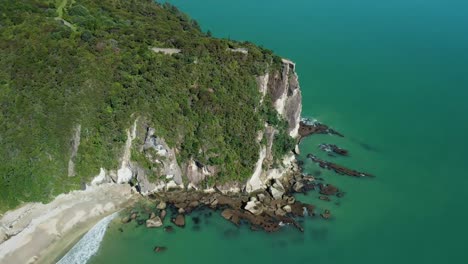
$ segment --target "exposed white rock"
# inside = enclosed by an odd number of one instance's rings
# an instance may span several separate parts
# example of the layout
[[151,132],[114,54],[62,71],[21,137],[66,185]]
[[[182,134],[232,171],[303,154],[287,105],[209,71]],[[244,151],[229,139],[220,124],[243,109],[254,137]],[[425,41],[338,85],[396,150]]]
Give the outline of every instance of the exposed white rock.
[[161,227],[163,224],[163,223],[160,217],[158,216],[154,216],[156,217],[147,220],[146,223],[146,227],[151,228]]
[[257,81],[259,88],[259,90],[261,94],[260,104],[263,103],[264,97],[265,97],[268,90],[268,85],[269,75],[267,72],[266,74],[261,76],[257,77]]
[[244,209],[250,212],[255,215],[259,215],[263,213],[263,206],[261,202],[255,201],[249,201],[246,205]]
[[217,191],[213,188],[207,188],[209,189],[204,189],[203,192],[206,193],[214,193]]
[[270,192],[272,195],[274,199],[281,199],[283,195],[285,192],[285,190],[283,186],[280,181],[277,180],[273,185],[269,187]]
[[226,50],[237,53],[248,54],[248,49],[246,48],[239,48],[231,49],[233,48],[229,48]]
[[191,183],[189,183],[187,187],[187,190],[198,190],[199,188],[193,184]]
[[178,184],[173,180],[169,181],[166,185],[166,191],[177,189],[182,189],[184,188],[183,184]]
[[157,205],[157,209],[162,210],[166,209],[167,204],[165,203],[167,202],[162,201]]
[[212,172],[205,166],[203,164],[199,163],[192,159],[191,159],[187,162],[186,171],[186,175],[190,183],[191,183],[196,186],[197,185],[207,177],[212,175]]
[[162,53],[167,55],[171,55],[176,54],[181,52],[181,50],[180,49],[172,48],[164,48],[152,47],[151,50],[157,53]]
[[99,175],[98,175],[92,180],[91,185],[98,185],[103,183],[106,182],[106,171],[102,168],[100,168],[100,172]]
[[133,173],[131,169],[130,159],[131,157],[131,148],[133,140],[136,138],[136,130],[137,120],[139,119],[136,119],[133,126],[131,130],[129,128],[127,131],[127,138],[121,163],[121,167],[120,168],[117,172],[117,183],[125,183],[129,182],[132,178],[133,177]]
[[76,176],[75,167],[75,161],[80,143],[81,133],[81,124],[79,124],[75,127],[74,132],[74,134],[72,138],[71,147],[71,154],[68,165],[68,176],[71,177]]
[[246,191],[249,192],[265,188],[265,186],[264,182],[260,178],[263,171],[262,169],[262,165],[264,160],[266,156],[266,147],[262,147],[260,151],[259,158],[256,164],[254,172],[252,176],[247,183],[246,187]]
[[142,150],[154,149],[156,151],[157,157],[153,157],[150,153],[147,153],[147,158],[153,162],[162,165],[157,173],[161,175],[165,175],[167,179],[172,179],[178,184],[182,184],[182,172],[180,166],[178,165],[175,150],[169,147],[163,138],[157,137],[155,135],[155,129],[150,127],[147,131],[145,142],[141,149]]

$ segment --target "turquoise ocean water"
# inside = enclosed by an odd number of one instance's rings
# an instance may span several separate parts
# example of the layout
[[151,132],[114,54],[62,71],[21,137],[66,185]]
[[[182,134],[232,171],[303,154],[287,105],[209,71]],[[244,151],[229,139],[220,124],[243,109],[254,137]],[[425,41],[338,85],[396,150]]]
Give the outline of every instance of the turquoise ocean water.
[[[185,229],[176,229],[174,233],[166,233],[160,229],[148,229],[131,224],[123,227],[123,233],[116,230],[121,225],[111,224],[99,251],[88,263],[376,263],[468,263],[468,213],[467,209],[468,189],[468,2],[452,0],[401,0],[385,1],[367,0],[355,1],[333,0],[243,0],[231,1],[209,0],[172,0],[173,4],[197,19],[205,30],[211,30],[215,36],[255,42],[295,61],[303,93],[303,116],[316,118],[343,133],[347,137],[312,136],[301,143],[302,159],[311,152],[327,157],[316,148],[319,143],[335,143],[351,151],[351,157],[334,159],[339,163],[376,174],[375,179],[356,179],[322,171],[320,176],[347,192],[345,197],[330,203],[318,201],[316,192],[299,198],[332,210],[333,220],[327,221],[316,218],[304,220],[305,232],[301,233],[291,227],[274,234],[249,231],[247,227],[238,229],[215,213],[199,212],[200,223],[196,224],[189,216]],[[314,175],[319,168],[306,160],[306,170]],[[166,252],[157,254],[151,250],[157,245],[169,247]]]

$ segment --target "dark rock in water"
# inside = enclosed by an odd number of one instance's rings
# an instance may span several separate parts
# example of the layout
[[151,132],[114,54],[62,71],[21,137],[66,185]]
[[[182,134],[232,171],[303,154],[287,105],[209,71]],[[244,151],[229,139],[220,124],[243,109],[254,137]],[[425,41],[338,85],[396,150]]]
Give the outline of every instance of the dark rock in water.
[[224,232],[224,236],[228,238],[232,238],[237,236],[239,235],[239,231],[234,229],[229,229],[225,231]]
[[174,230],[175,229],[171,226],[165,226],[164,229],[165,232],[172,233]]
[[173,218],[173,223],[178,226],[180,227],[184,227],[185,225],[185,218],[183,214],[178,214],[174,220]]
[[320,194],[327,195],[335,195],[339,190],[335,186],[331,185],[332,184],[326,185],[321,184],[319,185],[320,189]]
[[339,198],[341,198],[345,196],[345,193],[344,192],[340,192],[335,195]]
[[315,170],[312,174],[315,176],[319,176],[323,173],[319,170]]
[[330,128],[326,125],[322,124],[318,122],[308,123],[301,121],[300,124],[299,130],[299,134],[301,138],[306,137],[310,135],[317,134],[327,134],[336,135],[342,137],[344,137],[344,135]]
[[122,232],[123,232],[123,229],[122,228],[118,228],[119,231]]
[[322,150],[329,153],[329,154],[334,153],[339,155],[346,156],[348,155],[348,151],[337,146],[338,145],[330,144],[320,144],[319,147]]
[[154,247],[153,251],[157,253],[163,252],[167,250],[167,247],[161,246],[158,246]]
[[327,196],[319,196],[319,199],[325,201],[331,201],[331,199]]
[[199,217],[192,217],[192,221],[193,221],[195,225],[196,223],[196,225],[200,223],[200,221]]
[[258,227],[251,225],[250,228],[251,231],[259,231],[260,229]]
[[330,209],[329,211],[328,209],[324,211],[321,215],[321,217],[325,219],[329,219],[331,216],[331,214]]
[[212,213],[210,212],[208,212],[203,215],[206,217],[211,217],[212,215]]
[[312,154],[308,154],[307,157],[316,163],[322,168],[335,171],[337,173],[343,175],[347,175],[357,177],[374,177],[372,174],[360,172],[346,168],[337,164],[326,161],[320,159],[316,156]]
[[137,222],[138,225],[142,225],[145,224],[146,220],[140,219],[138,219]]

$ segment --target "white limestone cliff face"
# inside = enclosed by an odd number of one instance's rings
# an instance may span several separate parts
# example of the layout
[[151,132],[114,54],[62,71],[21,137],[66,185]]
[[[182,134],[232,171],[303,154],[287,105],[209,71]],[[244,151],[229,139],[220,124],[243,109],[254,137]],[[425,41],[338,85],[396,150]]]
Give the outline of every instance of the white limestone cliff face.
[[298,77],[295,71],[295,64],[289,60],[283,59],[283,68],[281,72],[277,72],[269,76],[268,85],[268,93],[271,95],[274,106],[277,111],[288,123],[288,132],[291,137],[296,138],[298,134],[300,119],[302,108],[302,97],[298,81]]
[[[276,110],[288,123],[288,134],[292,137],[297,139],[300,122],[300,117],[302,109],[302,98],[294,63],[288,60],[282,59],[283,66],[281,71],[271,74],[266,74],[257,78],[260,93],[262,94],[262,102],[267,93],[271,96],[273,104]],[[261,189],[266,189],[272,179],[279,182],[285,177],[297,169],[295,156],[292,152],[288,154],[275,166],[273,166],[272,146],[276,131],[273,127],[265,124],[265,128],[257,139],[259,143],[264,137],[266,140],[266,145],[261,147],[258,160],[251,178],[246,182],[246,192],[252,192]]]
[[139,182],[142,194],[147,194],[168,188],[179,187],[183,188],[182,175],[182,171],[177,161],[175,149],[168,146],[164,139],[156,136],[155,134],[156,130],[151,127],[147,127],[144,143],[140,148],[139,152],[144,152],[146,158],[152,163],[156,165],[151,173],[162,176],[164,178],[152,183],[148,178],[147,172],[138,165],[134,164],[137,169],[136,174],[136,178]]
[[267,74],[257,77],[257,81],[260,93],[261,93],[261,97],[260,104],[263,103],[264,97],[266,96],[268,89],[268,81],[270,76],[269,73],[265,73]]
[[132,128],[127,130],[127,138],[123,154],[121,161],[121,166],[119,170],[118,168],[117,175],[117,183],[126,183],[130,181],[132,179],[133,175],[131,166],[130,162],[131,154],[131,149],[133,140],[136,138],[136,130],[137,120],[135,120]]
[[[199,190],[206,188],[210,188],[214,186],[200,186],[207,177],[215,177],[218,169],[214,166],[207,166],[193,159],[187,161],[180,165],[177,161],[177,149],[169,147],[163,138],[156,136],[156,130],[148,125],[144,125],[144,120],[139,125],[136,119],[133,126],[127,130],[127,139],[121,160],[121,167],[117,170],[116,177],[112,177],[112,171],[106,171],[103,167],[91,184],[107,183],[111,177],[116,183],[127,183],[133,179],[137,179],[139,191],[145,194],[177,188],[185,188]],[[282,70],[257,77],[257,81],[262,102],[267,95],[271,97],[274,106],[277,111],[288,123],[288,134],[295,139],[298,135],[301,110],[301,93],[298,82],[298,77],[295,71],[295,64],[288,60],[283,60]],[[265,124],[265,130],[259,131],[258,142],[264,139],[266,143],[259,150],[259,158],[256,164],[252,175],[245,185],[245,190],[251,192],[260,189],[266,189],[272,180],[280,180],[293,171],[296,165],[294,153],[287,154],[281,161],[274,164],[272,151],[273,141],[277,132],[273,127]],[[131,160],[131,153],[132,147],[136,147],[146,158],[149,162],[155,165],[152,172],[144,168],[136,162]],[[215,186],[216,189],[224,193],[239,192],[242,188],[241,184],[232,182],[221,186]],[[188,185],[184,186],[182,177],[187,177]],[[157,179],[150,180],[150,174],[157,175]]]
[[261,147],[260,153],[259,154],[259,158],[256,164],[254,173],[246,185],[246,191],[249,192],[260,189],[264,189],[266,187],[265,185],[265,181],[262,177],[263,171],[262,169],[264,160],[266,156],[266,147]]
[[196,161],[192,159],[187,162],[187,163],[185,171],[185,174],[190,183],[198,188],[199,188],[199,183],[205,179],[206,178],[214,175],[217,169],[213,166],[206,166],[197,161]]

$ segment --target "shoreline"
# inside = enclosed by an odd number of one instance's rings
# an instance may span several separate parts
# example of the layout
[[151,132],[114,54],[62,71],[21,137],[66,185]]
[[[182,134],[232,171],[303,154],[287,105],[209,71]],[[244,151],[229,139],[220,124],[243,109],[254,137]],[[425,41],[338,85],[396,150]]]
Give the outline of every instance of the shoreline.
[[129,185],[113,184],[105,184],[97,186],[91,186],[83,191],[75,191],[57,196],[53,201],[47,204],[37,203],[26,204],[14,210],[6,212],[0,220],[0,229],[11,237],[0,244],[0,263],[50,263],[58,260],[89,230],[103,218],[131,204],[135,197]]
[[116,211],[110,212],[104,215],[101,215],[86,222],[81,224],[68,233],[64,236],[60,238],[60,242],[53,245],[43,252],[41,259],[34,263],[37,264],[41,264],[56,263],[68,253],[88,232],[97,224],[103,219],[108,216],[114,213],[119,211],[119,209]]

